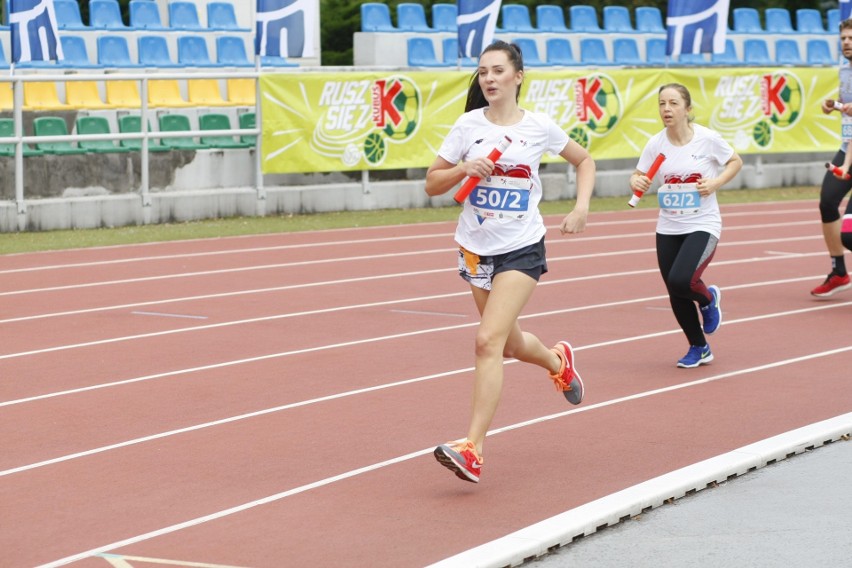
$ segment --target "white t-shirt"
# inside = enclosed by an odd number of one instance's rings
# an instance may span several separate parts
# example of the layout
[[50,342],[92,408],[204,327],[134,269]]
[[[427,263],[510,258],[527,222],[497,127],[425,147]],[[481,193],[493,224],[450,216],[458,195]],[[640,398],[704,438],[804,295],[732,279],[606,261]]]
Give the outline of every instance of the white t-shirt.
[[558,155],[570,141],[567,135],[547,114],[526,111],[519,122],[510,126],[498,126],[487,120],[483,109],[476,109],[460,116],[441,145],[438,155],[453,164],[488,155],[506,135],[513,141],[499,159],[491,176],[481,181],[463,204],[455,236],[459,245],[472,252],[485,256],[507,253],[538,242],[544,236],[546,229],[538,207],[542,197],[542,187],[538,173],[540,161],[546,151]]
[[[720,239],[722,224],[716,193],[699,198],[693,184],[703,178],[714,178],[719,176],[734,153],[733,148],[716,132],[698,124],[693,124],[693,139],[684,146],[675,146],[669,141],[666,129],[650,138],[641,155],[636,169],[647,173],[658,154],[663,153],[666,158],[657,172],[662,184],[673,184],[669,187],[661,186],[657,196],[646,196],[658,198],[661,207],[656,231],[661,234],[681,235],[703,230]],[[696,206],[687,208],[684,204],[694,199]]]
[[[844,65],[839,70],[839,91],[840,101],[845,104],[852,103],[852,65]],[[852,138],[852,118],[845,113],[841,113],[841,151],[846,152],[849,143]]]

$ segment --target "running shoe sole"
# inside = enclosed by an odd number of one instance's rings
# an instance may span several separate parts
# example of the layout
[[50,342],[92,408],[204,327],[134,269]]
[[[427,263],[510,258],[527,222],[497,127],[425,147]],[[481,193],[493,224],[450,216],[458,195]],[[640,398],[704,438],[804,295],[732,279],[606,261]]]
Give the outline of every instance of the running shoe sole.
[[453,454],[457,454],[449,446],[441,445],[434,450],[434,455],[436,459],[440,464],[454,472],[456,476],[463,480],[475,483],[479,483],[479,477],[468,471],[463,464],[459,464]]
[[852,283],[843,285],[837,287],[824,293],[816,293],[812,292],[811,294],[815,297],[822,298],[826,298],[831,296],[838,292],[846,290],[852,287]]
[[571,345],[566,341],[561,341],[557,344],[563,344],[566,348],[566,355],[569,359],[569,363],[573,371],[573,375],[572,380],[569,384],[570,389],[563,391],[563,395],[570,404],[577,405],[582,402],[584,395],[584,385],[579,373],[578,373],[574,364],[573,350]]
[[678,362],[677,365],[678,368],[696,368],[704,364],[710,363],[714,358],[712,352],[708,357],[701,359],[694,364],[689,364]]

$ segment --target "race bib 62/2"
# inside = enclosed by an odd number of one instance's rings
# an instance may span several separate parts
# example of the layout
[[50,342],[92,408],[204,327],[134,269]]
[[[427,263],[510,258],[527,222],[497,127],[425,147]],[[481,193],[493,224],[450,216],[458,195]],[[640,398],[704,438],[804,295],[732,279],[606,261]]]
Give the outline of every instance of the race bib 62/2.
[[661,209],[666,213],[674,215],[681,215],[694,214],[699,211],[701,203],[701,198],[694,183],[686,184],[665,184],[660,187],[658,191],[658,202]]

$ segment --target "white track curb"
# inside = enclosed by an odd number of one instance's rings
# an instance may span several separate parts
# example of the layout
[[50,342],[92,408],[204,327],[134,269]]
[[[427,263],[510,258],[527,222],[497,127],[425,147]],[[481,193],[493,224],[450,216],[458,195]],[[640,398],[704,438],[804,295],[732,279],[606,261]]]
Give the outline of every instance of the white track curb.
[[428,568],[500,568],[519,565],[525,561],[547,553],[555,547],[565,545],[582,536],[589,535],[604,527],[612,525],[689,494],[803,452],[852,435],[852,412],[775,436],[649,480],[555,516],[498,539],[433,564]]

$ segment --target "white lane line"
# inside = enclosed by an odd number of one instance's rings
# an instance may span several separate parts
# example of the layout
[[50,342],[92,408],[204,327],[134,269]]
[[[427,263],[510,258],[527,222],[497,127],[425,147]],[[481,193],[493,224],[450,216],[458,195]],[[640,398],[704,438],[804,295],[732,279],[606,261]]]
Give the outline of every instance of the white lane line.
[[[375,275],[326,281],[320,281],[264,288],[164,299],[67,311],[0,319],[0,324],[44,318],[146,306],[188,301],[229,297],[250,294],[273,292],[313,287],[406,277],[447,272],[456,272],[455,268],[448,267],[438,269]],[[548,258],[549,263],[626,255],[632,255],[655,252],[655,248],[641,248],[637,249],[564,256],[553,256]],[[770,255],[766,257],[758,257],[714,262],[713,266],[758,262],[779,259]],[[557,282],[570,282],[582,279],[603,278],[610,276],[605,273],[592,276],[558,280]],[[36,289],[7,293],[11,295],[59,290],[58,288]],[[74,289],[115,283],[116,282],[63,286],[62,289]],[[728,243],[724,246],[763,244],[764,241],[745,241],[738,243]],[[819,252],[801,253],[798,257],[807,257],[825,255],[824,251]],[[657,267],[629,274],[658,272]],[[815,239],[818,237],[808,237],[805,239]]]
[[181,314],[168,313],[156,312],[136,311],[132,311],[131,314],[136,315],[150,316],[167,317],[174,318],[197,319],[204,320],[209,319],[208,316],[187,315]]
[[[250,324],[280,320],[309,315],[316,315],[397,304],[436,300],[469,295],[469,291],[465,291],[387,301],[375,302],[319,309],[228,321],[214,324],[200,325],[126,336],[122,336],[73,344],[68,344],[27,351],[11,353],[0,355],[0,360],[10,359],[55,352],[152,338],[183,333],[203,331]],[[597,280],[607,276],[598,274],[575,278],[550,280],[540,283],[538,286],[553,285],[584,280]],[[752,264],[761,260],[776,260],[776,257],[762,257],[757,259],[742,259],[735,261],[722,261],[715,263],[715,266],[746,263]],[[617,274],[620,276],[651,273],[657,271],[654,269],[635,270]],[[776,282],[794,282],[818,278],[820,276],[809,276],[804,278],[788,279]],[[660,295],[649,298],[628,301],[628,303],[660,298]],[[621,305],[621,301],[613,304],[606,303],[595,306]]]
[[[339,344],[271,354],[156,374],[122,381],[118,381],[41,395],[10,401],[0,402],[0,407],[43,399],[61,395],[70,394],[153,379],[199,371],[219,368],[326,349],[363,344],[429,333],[462,329],[478,325],[478,322],[434,328],[387,336],[381,336]],[[650,301],[657,301],[668,298],[664,295],[659,295],[613,302],[575,307],[535,314],[522,315],[519,319],[525,319],[620,306]],[[726,286],[726,290],[792,283],[812,280],[814,276],[804,277],[738,285]],[[352,306],[345,309],[355,309],[366,307],[386,306],[392,303],[412,302],[411,298],[394,302],[384,302]],[[285,317],[342,311],[342,308],[328,308],[309,312],[289,314]],[[416,298],[418,300],[439,299],[470,294],[468,292],[458,292],[431,297]],[[823,304],[813,309],[817,310],[846,305],[848,302],[841,304]],[[32,353],[19,353],[0,357],[0,359],[26,355]],[[554,284],[559,282],[553,281],[538,285]],[[47,351],[55,351],[63,348],[52,348]]]
[[390,312],[392,313],[396,313],[414,315],[439,316],[454,317],[463,318],[467,318],[470,316],[466,314],[452,313],[431,311],[413,310],[409,310],[391,309]]
[[[55,458],[0,471],[0,477],[51,465],[142,443],[243,420],[285,410],[395,387],[472,371],[472,367],[451,371],[349,391],[261,410],[164,432],[62,456]],[[575,347],[575,352],[606,347],[682,333],[679,328]],[[852,301],[844,304],[830,304],[808,309],[774,313],[726,321],[727,326],[827,309],[832,309],[852,305]],[[294,352],[289,352],[273,355],[279,357],[320,349],[332,349],[361,342],[331,345]],[[752,368],[761,370],[773,367],[775,363]],[[668,391],[669,387],[648,392],[656,393]],[[203,368],[185,370],[174,374],[183,374]],[[733,376],[741,371],[735,371],[718,377]],[[823,353],[830,353],[852,349],[851,345],[850,347]],[[787,361],[807,360],[808,355]],[[268,359],[274,357],[271,355],[250,360]],[[518,360],[510,359],[507,363],[516,363]],[[526,425],[541,419],[535,419],[531,422],[520,423]],[[700,384],[704,379],[688,384]],[[0,406],[7,406],[16,401],[11,401]],[[468,327],[477,323],[454,327]],[[230,364],[238,364],[245,361],[237,361]],[[559,416],[567,414],[561,412]],[[497,431],[504,431],[507,427]]]
[[[15,274],[72,268],[86,268],[96,266],[107,266],[137,262],[162,261],[225,255],[305,249],[320,247],[366,244],[417,240],[439,238],[452,241],[452,231],[443,233],[360,239],[348,241],[332,241],[240,249],[232,249],[213,251],[152,256],[62,264],[44,265],[0,270],[0,274]],[[756,225],[742,225],[725,227],[725,231],[733,231],[770,228],[775,227],[789,227],[797,225],[811,225],[812,221],[792,221],[785,223],[767,223]],[[572,237],[569,242],[589,242],[619,238],[633,238],[653,236],[652,233],[643,232],[630,234]],[[595,226],[622,226],[635,223],[649,224],[656,221],[656,217],[639,220],[604,221],[595,223]],[[416,254],[416,250],[401,254]],[[558,224],[548,228],[557,229]],[[329,260],[321,262],[333,262]]]
[[[56,560],[43,565],[42,568],[53,568],[106,552],[169,534],[223,518],[231,515],[274,502],[302,493],[429,454],[433,451],[433,446],[387,460],[352,470],[229,508],[118,541]],[[634,394],[587,406],[549,415],[503,427],[487,432],[489,436],[577,414],[666,393],[702,385],[721,380],[808,361],[819,358],[832,356],[852,351],[851,346],[783,360],[772,363],[712,376],[697,380]]]
[[[0,292],[0,297],[70,290],[135,283],[167,280],[224,274],[268,270],[325,264],[339,264],[345,262],[406,257],[413,255],[434,254],[450,254],[458,250],[454,248],[443,248],[376,255],[355,256],[271,264],[193,272],[165,274],[153,276],[75,284]],[[718,247],[746,246],[755,244],[786,243],[797,241],[822,240],[821,236],[793,237],[719,243]],[[635,254],[643,252],[654,252],[655,248],[646,248],[641,249],[612,251],[605,253],[595,253],[565,257],[548,258],[548,261],[563,260],[567,258],[577,259],[620,254]],[[632,235],[614,235],[594,238],[594,240],[616,240],[631,239],[649,236],[643,233]]]

